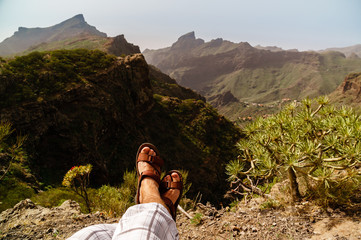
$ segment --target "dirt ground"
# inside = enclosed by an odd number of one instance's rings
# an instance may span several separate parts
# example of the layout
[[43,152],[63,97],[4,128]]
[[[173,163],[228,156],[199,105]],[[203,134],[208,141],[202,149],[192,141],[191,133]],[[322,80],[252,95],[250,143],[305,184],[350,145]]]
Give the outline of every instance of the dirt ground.
[[[343,212],[338,210],[325,211],[307,202],[298,205],[276,209],[263,209],[259,207],[262,200],[257,200],[244,204],[240,204],[232,208],[225,208],[218,210],[210,205],[205,205],[198,203],[196,210],[187,212],[192,216],[197,216],[192,221],[183,214],[178,211],[177,224],[181,239],[296,239],[315,239],[340,240],[348,239],[352,240],[361,239],[361,217],[356,213],[352,215],[347,215]],[[101,223],[116,223],[117,219],[106,217],[103,213],[81,214],[79,205],[75,202],[68,200],[58,207],[49,209],[36,205],[29,200],[24,200],[11,209],[6,210],[0,214],[0,239],[65,239],[80,229],[90,225]]]

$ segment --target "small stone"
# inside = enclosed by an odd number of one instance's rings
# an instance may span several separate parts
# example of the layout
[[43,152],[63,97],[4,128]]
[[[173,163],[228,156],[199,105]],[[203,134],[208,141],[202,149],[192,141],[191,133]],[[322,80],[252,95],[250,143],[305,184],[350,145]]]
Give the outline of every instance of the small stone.
[[235,231],[240,232],[241,229],[237,226],[233,226],[233,229],[231,230]]

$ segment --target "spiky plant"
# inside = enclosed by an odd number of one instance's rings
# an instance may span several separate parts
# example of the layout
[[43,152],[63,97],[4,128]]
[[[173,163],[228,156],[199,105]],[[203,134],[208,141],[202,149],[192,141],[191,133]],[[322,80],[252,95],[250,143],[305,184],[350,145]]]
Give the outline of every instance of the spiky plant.
[[328,104],[328,100],[325,96],[315,100],[306,99],[299,103],[294,103],[284,108],[281,112],[266,119],[260,118],[244,128],[245,137],[238,144],[240,154],[236,161],[231,161],[226,168],[229,180],[233,182],[233,191],[242,195],[247,188],[258,194],[263,194],[252,190],[256,189],[261,190],[255,185],[266,185],[276,179],[289,179],[290,188],[293,200],[298,201],[303,197],[300,192],[299,186],[301,178],[305,180],[306,191],[307,195],[314,198],[325,206],[333,204],[343,204],[349,202],[351,197],[355,195],[360,189],[361,175],[361,118],[353,109],[345,107],[338,109]]

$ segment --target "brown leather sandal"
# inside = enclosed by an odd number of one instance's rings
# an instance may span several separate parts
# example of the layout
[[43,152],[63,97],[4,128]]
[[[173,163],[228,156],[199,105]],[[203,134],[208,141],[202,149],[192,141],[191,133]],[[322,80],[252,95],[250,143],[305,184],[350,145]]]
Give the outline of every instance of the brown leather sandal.
[[[160,191],[161,195],[171,189],[176,189],[180,190],[180,193],[175,203],[174,203],[168,198],[162,195],[162,199],[169,209],[173,219],[176,221],[176,215],[177,207],[182,196],[183,190],[183,180],[182,176],[180,172],[176,170],[172,170],[167,173],[162,179],[160,185]],[[180,176],[180,180],[179,182],[175,182],[174,183],[173,178],[171,175],[172,173],[176,173]],[[165,177],[169,175],[170,176],[170,180],[166,180]]]
[[[164,164],[164,163],[163,159],[159,156],[159,152],[158,150],[153,144],[149,143],[143,143],[138,149],[136,157],[136,169],[138,177],[138,181],[137,192],[135,199],[135,201],[138,205],[140,202],[139,198],[140,194],[140,189],[142,180],[147,177],[154,179],[159,185],[160,183],[160,177],[161,173],[157,170],[156,166],[160,167],[161,168]],[[144,171],[141,173],[139,173],[138,166],[138,162],[146,162],[152,166],[155,171],[149,170]],[[156,154],[156,156],[152,156],[147,153],[141,153],[141,151],[144,147],[148,147],[153,150]]]

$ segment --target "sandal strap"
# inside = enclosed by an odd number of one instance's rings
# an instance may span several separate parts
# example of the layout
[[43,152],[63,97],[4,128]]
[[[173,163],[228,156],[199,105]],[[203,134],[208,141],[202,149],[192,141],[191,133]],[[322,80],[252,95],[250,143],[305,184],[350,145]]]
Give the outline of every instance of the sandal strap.
[[160,173],[155,166],[157,166],[161,168],[164,164],[164,160],[160,157],[158,155],[154,156],[150,155],[146,153],[139,153],[137,160],[137,164],[139,162],[146,162],[150,164],[158,173],[160,176]]
[[167,181],[162,181],[161,184],[163,189],[167,190],[172,189],[177,189],[179,190],[183,189],[183,182],[179,182]]
[[169,209],[173,219],[174,219],[175,222],[176,220],[176,207],[170,199],[166,197],[162,197],[163,202],[164,202]]
[[149,170],[145,170],[147,171],[143,171],[140,175],[139,178],[138,182],[139,180],[139,186],[140,188],[140,183],[143,179],[147,177],[151,178],[157,182],[159,185],[160,183],[160,176],[157,174],[153,172],[155,171]]

